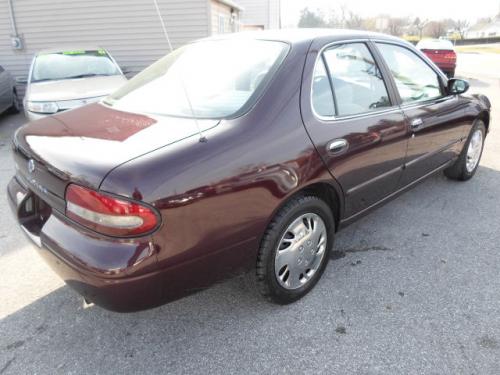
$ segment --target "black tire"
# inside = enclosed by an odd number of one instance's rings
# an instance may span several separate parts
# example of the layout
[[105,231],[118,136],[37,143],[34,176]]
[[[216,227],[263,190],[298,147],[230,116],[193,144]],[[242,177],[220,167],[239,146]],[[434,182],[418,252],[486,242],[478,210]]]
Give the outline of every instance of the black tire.
[[[454,180],[463,181],[468,180],[473,177],[477,170],[482,154],[484,147],[484,142],[486,134],[486,128],[482,120],[476,120],[470,131],[469,135],[459,156],[455,163],[451,166],[444,170],[444,174],[449,178]],[[471,141],[472,136],[476,130],[480,130],[482,133],[482,142],[479,160],[473,170],[469,171],[466,166],[467,158],[467,153],[469,145]]]
[[[262,295],[271,301],[280,304],[288,304],[298,300],[308,293],[315,285],[320,278],[328,262],[333,244],[335,229],[335,223],[332,211],[326,203],[318,197],[310,195],[302,195],[293,198],[282,207],[275,216],[269,225],[263,237],[258,254],[256,269],[256,275],[259,288]],[[279,244],[287,229],[300,215],[311,213],[318,215],[322,219],[326,229],[326,247],[320,263],[316,271],[308,281],[302,286],[296,289],[291,290],[281,286],[277,279],[275,272],[275,260]]]
[[9,113],[14,114],[16,114],[20,112],[21,108],[21,103],[17,94],[17,92],[15,89],[13,92],[13,101],[12,105],[9,109]]
[[454,78],[455,74],[455,70],[447,72],[447,77],[451,79],[452,78]]

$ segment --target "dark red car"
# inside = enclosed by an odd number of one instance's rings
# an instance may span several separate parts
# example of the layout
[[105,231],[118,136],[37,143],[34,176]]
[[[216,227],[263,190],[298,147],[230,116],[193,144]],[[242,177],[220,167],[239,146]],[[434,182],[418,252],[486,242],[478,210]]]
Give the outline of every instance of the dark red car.
[[305,295],[316,284],[327,264],[336,231],[441,169],[452,179],[468,180],[477,169],[490,119],[490,104],[485,96],[464,96],[469,84],[461,80],[449,80],[422,54],[407,42],[389,36],[351,31],[300,30],[235,35],[198,41],[179,49],[152,65],[103,102],[38,120],[20,128],[12,141],[17,172],[8,187],[9,200],[23,230],[40,246],[40,254],[62,278],[88,300],[115,311],[130,311],[151,307],[191,293],[242,270],[255,269],[262,293],[274,302],[289,303]]
[[457,56],[452,43],[448,40],[434,39],[424,39],[418,43],[416,47],[420,50],[442,70],[449,78],[453,78],[455,74],[456,67],[457,61]]

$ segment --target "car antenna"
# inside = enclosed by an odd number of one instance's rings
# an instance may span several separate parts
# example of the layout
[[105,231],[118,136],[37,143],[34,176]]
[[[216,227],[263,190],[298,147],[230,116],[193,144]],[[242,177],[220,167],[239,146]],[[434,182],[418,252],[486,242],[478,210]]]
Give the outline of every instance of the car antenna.
[[[189,96],[188,92],[181,74],[180,80],[183,91],[185,96],[188,103],[189,108],[195,123],[199,137],[199,142],[207,142],[207,139],[202,131],[197,118]],[[156,10],[158,16],[165,36],[171,53],[173,52],[173,48],[161,13],[160,9],[158,5],[157,0],[153,0]]]

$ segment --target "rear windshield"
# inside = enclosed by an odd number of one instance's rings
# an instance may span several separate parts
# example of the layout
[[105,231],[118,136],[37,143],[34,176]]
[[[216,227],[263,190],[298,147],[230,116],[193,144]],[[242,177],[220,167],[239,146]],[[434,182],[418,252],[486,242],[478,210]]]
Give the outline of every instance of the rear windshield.
[[149,67],[128,82],[116,92],[105,99],[105,103],[118,109],[133,112],[182,117],[207,118],[226,118],[236,115],[252,104],[283,59],[288,49],[285,43],[273,41],[253,40],[220,40],[218,41],[204,41],[191,44],[176,50]]
[[442,50],[454,50],[453,45],[450,41],[446,40],[422,40],[417,44],[417,48],[423,50],[421,49]]
[[31,82],[37,82],[51,80],[59,80],[97,76],[105,76],[121,74],[119,69],[104,49],[96,50],[85,50],[65,51],[41,54],[36,57],[33,68]]

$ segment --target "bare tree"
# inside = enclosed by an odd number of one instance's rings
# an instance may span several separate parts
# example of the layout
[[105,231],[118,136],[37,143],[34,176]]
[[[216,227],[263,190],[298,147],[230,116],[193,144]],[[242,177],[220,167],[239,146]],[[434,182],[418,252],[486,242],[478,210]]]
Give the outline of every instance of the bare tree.
[[377,30],[376,25],[376,19],[372,17],[370,18],[366,18],[362,20],[362,24],[361,28],[362,30],[375,31]]
[[428,35],[434,38],[438,38],[444,34],[446,30],[445,31],[446,24],[442,21],[430,21],[426,26],[424,32]]
[[402,35],[404,27],[407,25],[407,20],[403,18],[395,18],[391,17],[388,21],[388,33],[395,36],[399,36]]
[[460,39],[464,39],[465,37],[466,32],[469,27],[469,23],[468,21],[464,19],[465,20],[456,20],[454,25],[455,29],[459,34],[460,35]]
[[349,11],[348,15],[345,21],[345,26],[346,28],[355,29],[362,29],[363,27],[363,18],[357,14],[351,11]]
[[326,26],[326,23],[323,16],[318,12],[312,11],[307,8],[303,8],[305,9],[302,9],[298,25],[299,28],[307,28],[322,27]]
[[423,31],[428,22],[427,20],[421,20],[418,16],[414,21],[413,26],[417,29],[418,33],[419,39],[422,39],[423,33]]

